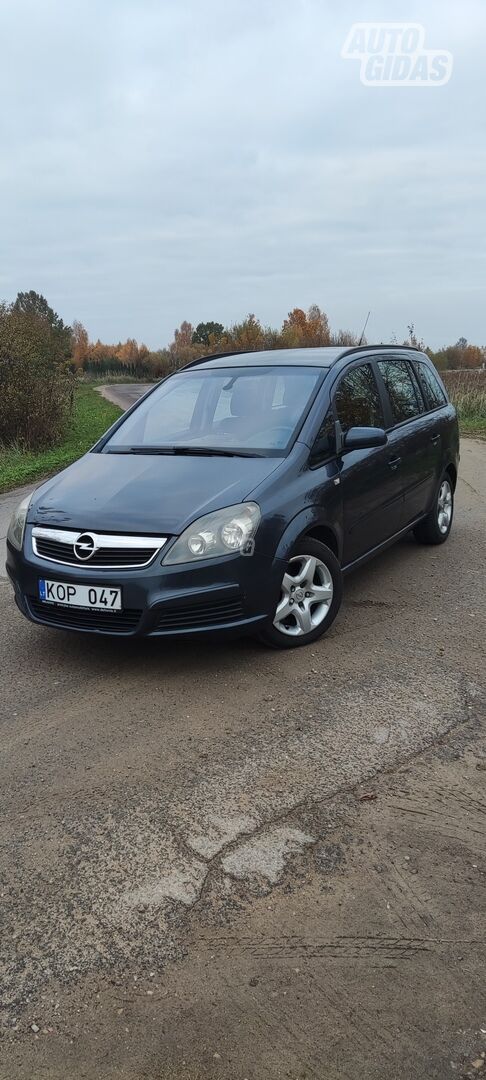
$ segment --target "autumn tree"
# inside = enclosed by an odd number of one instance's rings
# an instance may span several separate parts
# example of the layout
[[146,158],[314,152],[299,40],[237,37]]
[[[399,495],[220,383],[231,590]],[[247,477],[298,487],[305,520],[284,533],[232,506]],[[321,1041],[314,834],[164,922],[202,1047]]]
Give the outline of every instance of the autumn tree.
[[126,366],[136,366],[138,359],[138,345],[136,339],[129,339],[124,343],[119,345],[117,349],[117,357],[121,365]]
[[466,338],[460,337],[456,343],[431,354],[433,361],[440,370],[469,369],[473,369],[481,367],[484,362],[484,351],[481,347],[469,344]]
[[329,324],[327,316],[316,303],[309,307],[307,315],[307,320],[309,331],[309,339],[313,346],[327,346],[330,342],[330,333]]
[[200,351],[197,346],[193,344],[192,340],[194,331],[191,323],[185,320],[181,324],[179,328],[175,329],[173,341],[169,344],[169,351],[172,361],[172,367],[176,368],[184,365],[197,357]]
[[245,320],[238,324],[234,324],[230,329],[229,336],[229,342],[235,350],[242,351],[257,351],[262,350],[265,346],[263,330],[259,321],[254,314],[250,313]]
[[328,320],[326,314],[322,312],[318,305],[314,304],[309,308],[307,314],[303,309],[294,308],[283,323],[281,335],[282,343],[285,347],[304,347],[327,346],[330,342],[330,333]]
[[282,343],[287,347],[298,347],[302,345],[305,339],[306,321],[306,314],[302,309],[294,308],[288,315],[287,319],[284,320],[282,328]]
[[456,366],[460,368],[473,369],[481,366],[482,360],[482,351],[478,346],[470,345],[465,337],[460,337],[454,347],[454,351],[453,356],[456,362]]
[[89,342],[88,333],[80,321],[74,319],[72,327],[72,363],[75,369],[80,369],[84,367],[89,355]]
[[478,346],[467,344],[462,355],[462,368],[473,369],[481,367],[484,361],[484,350]]

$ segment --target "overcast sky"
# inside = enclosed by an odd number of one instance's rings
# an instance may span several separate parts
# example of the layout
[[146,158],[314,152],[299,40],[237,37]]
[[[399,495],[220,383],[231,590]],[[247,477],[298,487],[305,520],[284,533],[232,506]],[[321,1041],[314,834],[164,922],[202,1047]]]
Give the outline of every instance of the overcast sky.
[[[463,336],[476,343],[486,344],[486,229],[485,69],[486,5],[483,1],[386,3],[295,0],[1,0],[0,19],[2,54],[0,77],[0,297],[13,300],[18,290],[40,290],[67,322],[80,318],[92,337],[112,342],[132,336],[154,348],[166,344],[181,320],[232,322],[254,311],[264,324],[279,325],[291,307],[320,303],[334,327],[359,330],[370,307],[369,340],[403,339],[409,321],[434,348]],[[424,25],[427,48],[451,50],[455,61],[451,81],[444,87],[371,88],[361,85],[358,61],[341,59],[341,49],[353,21],[405,18]]]

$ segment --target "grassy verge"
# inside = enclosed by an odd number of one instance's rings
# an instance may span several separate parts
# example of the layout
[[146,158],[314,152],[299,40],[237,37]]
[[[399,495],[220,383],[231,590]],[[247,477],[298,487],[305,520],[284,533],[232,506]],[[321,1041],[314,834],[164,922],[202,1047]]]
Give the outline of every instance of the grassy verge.
[[74,409],[64,441],[54,448],[38,452],[23,451],[15,448],[0,449],[0,493],[53,473],[65,467],[81,456],[120,415],[122,411],[106,400],[93,387],[83,386],[76,390]]
[[467,437],[486,440],[486,419],[476,418],[463,418],[459,417],[459,421],[460,433],[462,437]]
[[461,435],[477,438],[486,438],[486,371],[474,371],[453,371],[441,373],[452,401],[456,406],[458,413]]
[[115,384],[131,384],[140,383],[147,384],[156,382],[163,377],[159,374],[155,375],[148,373],[144,375],[130,375],[111,373],[106,373],[105,375],[90,373],[83,373],[82,378],[83,385],[94,386],[101,386]]

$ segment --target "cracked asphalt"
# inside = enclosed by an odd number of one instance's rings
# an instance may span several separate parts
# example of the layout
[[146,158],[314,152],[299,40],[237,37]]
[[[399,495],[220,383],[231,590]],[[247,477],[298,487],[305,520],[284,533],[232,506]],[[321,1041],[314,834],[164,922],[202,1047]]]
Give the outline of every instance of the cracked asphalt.
[[420,548],[409,538],[346,580],[343,609],[326,639],[296,653],[268,652],[254,642],[210,643],[131,642],[71,635],[31,626],[17,613],[9,583],[0,578],[1,726],[0,978],[2,1011],[0,1078],[83,1078],[272,1080],[278,1077],[375,1080],[480,1075],[486,1051],[485,937],[486,895],[485,590],[486,540],[486,444],[463,439],[454,531],[443,548]]

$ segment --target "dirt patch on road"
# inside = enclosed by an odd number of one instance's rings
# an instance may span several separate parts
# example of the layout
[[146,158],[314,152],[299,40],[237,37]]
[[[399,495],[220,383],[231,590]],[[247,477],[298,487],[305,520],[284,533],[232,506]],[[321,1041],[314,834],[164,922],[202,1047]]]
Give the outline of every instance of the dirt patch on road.
[[[4,1037],[4,1080],[23,1077],[158,1080],[297,1078],[399,1080],[481,1075],[486,1045],[486,717],[483,704],[476,700],[466,721],[434,747],[397,769],[337,797],[299,806],[267,841],[240,843],[209,875],[197,901],[187,908],[191,895],[177,897],[159,933],[173,935],[178,960],[138,964],[130,970],[92,973],[71,983],[52,984]],[[145,919],[149,936],[157,919],[157,897],[135,897],[139,934]]]

